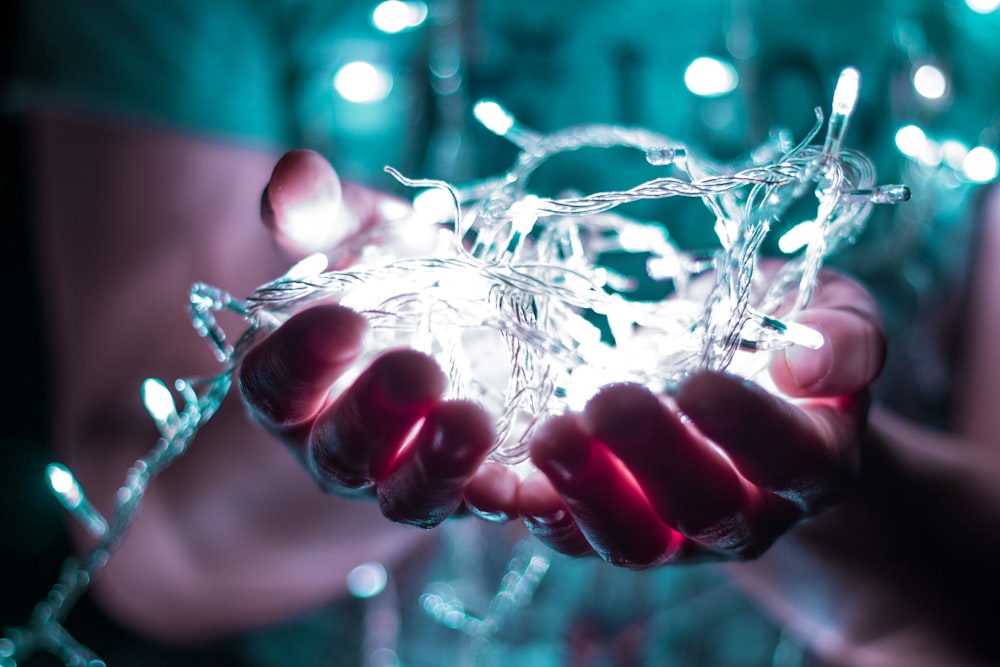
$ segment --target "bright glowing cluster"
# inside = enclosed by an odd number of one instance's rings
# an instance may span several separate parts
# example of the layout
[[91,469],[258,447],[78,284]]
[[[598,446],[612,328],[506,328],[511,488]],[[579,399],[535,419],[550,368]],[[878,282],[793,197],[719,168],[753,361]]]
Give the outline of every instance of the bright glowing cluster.
[[[479,103],[474,114],[490,129],[517,144],[522,151],[511,169],[498,177],[466,187],[393,175],[407,185],[444,193],[432,215],[413,214],[389,222],[339,252],[362,258],[350,270],[308,274],[301,269],[259,289],[247,302],[251,325],[265,331],[305,304],[332,299],[365,315],[370,322],[368,351],[357,366],[357,373],[380,351],[409,346],[434,356],[449,376],[451,396],[478,400],[498,417],[498,439],[493,459],[512,464],[523,460],[532,429],[550,415],[578,409],[605,383],[624,381],[640,383],[659,393],[669,392],[684,376],[699,368],[730,369],[750,376],[762,365],[751,353],[794,345],[820,346],[822,337],[792,320],[807,301],[823,258],[857,237],[873,203],[893,203],[909,197],[905,186],[874,187],[876,175],[868,158],[840,147],[858,96],[859,74],[851,68],[840,77],[824,146],[809,145],[822,123],[798,146],[771,145],[753,153],[758,159],[735,165],[715,163],[669,138],[641,129],[601,125],[579,126],[545,136],[522,127],[496,102]],[[663,168],[663,175],[626,190],[555,199],[539,197],[526,188],[533,170],[553,155],[586,147],[624,146],[638,149],[637,157]],[[676,245],[661,225],[634,221],[613,210],[640,199],[697,197],[707,206],[706,223],[715,230],[720,248],[686,251]],[[755,270],[762,240],[793,203],[807,196],[816,199],[816,217],[797,226],[787,248],[804,250],[768,281]],[[648,278],[672,282],[672,296],[656,302],[627,299],[632,279],[599,264],[603,253],[620,251],[646,254]],[[346,386],[356,375],[348,373],[341,381]],[[423,239],[416,250],[412,238]]]

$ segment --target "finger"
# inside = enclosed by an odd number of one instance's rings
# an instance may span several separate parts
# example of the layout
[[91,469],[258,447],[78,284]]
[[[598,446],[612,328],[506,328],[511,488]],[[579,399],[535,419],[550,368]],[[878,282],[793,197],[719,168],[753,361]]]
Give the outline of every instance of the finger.
[[308,424],[325,404],[329,387],[356,359],[360,353],[367,322],[360,314],[335,304],[323,304],[298,313],[248,353],[240,369],[238,381],[242,397],[252,417],[269,431],[301,450],[308,436]]
[[477,404],[456,401],[439,403],[428,414],[415,437],[391,463],[385,476],[377,479],[377,494],[383,514],[393,521],[428,528],[435,526],[454,513],[462,501],[464,489],[495,443],[492,418]]
[[693,376],[682,384],[676,397],[678,407],[700,431],[723,449],[743,476],[754,484],[794,502],[805,512],[812,513],[835,502],[843,495],[856,466],[856,444],[864,407],[851,400],[816,402],[804,408],[797,407],[757,386],[727,374],[705,371]]
[[657,397],[640,385],[623,384],[606,387],[592,399],[585,409],[584,418],[590,432],[607,446],[633,474],[638,484],[661,519],[679,532],[714,549],[736,552],[746,549],[755,538],[756,512],[765,501],[758,490],[744,480],[726,458],[701,436],[685,426],[677,415]]
[[261,217],[280,245],[293,254],[299,256],[333,249],[341,240],[359,230],[358,218],[344,214],[343,193],[340,179],[328,161],[315,151],[300,149],[286,153],[278,162],[262,195],[261,206]]
[[518,516],[516,498],[520,481],[513,469],[497,462],[487,461],[477,469],[465,490],[465,501],[470,510],[477,515],[491,521],[505,521]]
[[553,418],[539,430],[531,444],[531,458],[537,468],[546,475],[592,547],[602,558],[616,565],[637,568],[653,566],[667,561],[681,550],[685,538],[664,524],[619,461],[614,458],[605,446],[585,430],[579,416],[568,414]]
[[832,272],[825,272],[812,306],[801,314],[797,321],[812,327],[823,335],[824,345],[815,351],[797,345],[776,355],[770,366],[771,375],[777,387],[789,396],[797,397],[849,395],[865,389],[880,373],[885,361],[886,349],[885,335],[877,307],[865,290],[850,279]]
[[548,478],[540,472],[536,471],[523,480],[517,489],[517,506],[527,528],[537,539],[556,551],[573,556],[594,555],[594,551],[583,532]]
[[314,422],[309,441],[307,464],[320,485],[330,491],[358,490],[371,487],[376,478],[383,477],[408,436],[439,400],[446,387],[446,378],[431,357],[409,349],[402,349],[383,353]]

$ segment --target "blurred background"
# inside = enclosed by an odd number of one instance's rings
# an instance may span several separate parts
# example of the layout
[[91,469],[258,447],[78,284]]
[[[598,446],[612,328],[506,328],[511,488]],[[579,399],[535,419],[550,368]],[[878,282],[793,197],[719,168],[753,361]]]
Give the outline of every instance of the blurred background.
[[[915,194],[908,205],[877,210],[864,238],[836,263],[864,279],[881,300],[892,338],[890,365],[879,389],[897,410],[934,422],[947,412],[952,330],[935,323],[959,306],[952,297],[965,281],[979,199],[997,176],[1000,120],[1000,0],[900,0],[649,2],[483,2],[452,0],[316,3],[234,1],[209,10],[200,2],[90,4],[49,0],[3,3],[0,12],[4,112],[0,132],[5,223],[0,266],[5,304],[0,449],[0,626],[21,624],[52,583],[69,548],[60,511],[43,481],[49,460],[47,365],[35,274],[31,248],[22,113],[40,100],[239,142],[282,148],[308,146],[326,154],[343,176],[389,191],[398,187],[381,170],[388,163],[408,175],[463,182],[505,171],[515,156],[514,148],[480,127],[471,116],[474,103],[484,97],[499,100],[526,126],[548,132],[584,122],[645,126],[724,160],[743,155],[781,128],[798,140],[812,128],[816,105],[826,111],[840,70],[855,65],[863,75],[861,101],[846,142],[874,158],[881,183],[906,182]],[[180,654],[153,647],[117,629],[86,600],[71,616],[70,629],[112,664],[240,664],[227,646]],[[541,193],[631,186],[649,177],[647,164],[625,151],[596,157],[585,152],[546,165],[533,183]],[[633,210],[638,217],[662,221],[683,245],[704,244],[706,226],[692,221],[699,206],[664,204]],[[163,43],[191,45],[165,63]],[[777,233],[767,252],[781,255]],[[255,40],[268,48],[233,48]],[[800,651],[789,665],[809,663]],[[127,36],[116,27],[135,26]]]

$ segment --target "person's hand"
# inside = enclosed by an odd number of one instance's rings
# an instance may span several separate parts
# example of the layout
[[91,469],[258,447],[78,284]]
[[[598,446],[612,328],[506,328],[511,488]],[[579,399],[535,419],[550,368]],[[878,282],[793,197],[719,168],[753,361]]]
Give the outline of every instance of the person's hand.
[[726,373],[699,372],[684,382],[673,399],[657,396],[635,385],[609,385],[591,400],[581,414],[566,414],[547,423],[533,442],[530,457],[540,471],[519,484],[516,510],[538,537],[559,551],[576,554],[595,552],[609,562],[633,568],[712,559],[746,559],[760,554],[795,523],[840,501],[857,469],[860,437],[867,413],[867,388],[881,370],[885,352],[884,336],[874,303],[861,287],[839,274],[825,272],[811,307],[798,320],[822,332],[826,343],[818,350],[794,348],[775,356],[769,370],[781,397]]
[[[335,304],[326,304],[297,313],[247,354],[239,373],[240,390],[253,418],[292,449],[322,489],[338,495],[376,497],[385,516],[393,521],[426,527],[438,524],[462,505],[464,489],[494,444],[493,418],[472,402],[443,400],[447,379],[432,358],[413,350],[390,350],[377,357],[347,389],[332,397],[329,388],[359,358],[367,322],[360,314]],[[280,244],[293,252],[309,249],[330,251],[378,225],[388,202],[397,210],[400,203],[381,194],[340,181],[326,160],[311,151],[292,151],[278,162],[262,201],[262,216]],[[316,213],[338,218],[334,231],[321,232],[315,244],[294,213],[303,209]]]

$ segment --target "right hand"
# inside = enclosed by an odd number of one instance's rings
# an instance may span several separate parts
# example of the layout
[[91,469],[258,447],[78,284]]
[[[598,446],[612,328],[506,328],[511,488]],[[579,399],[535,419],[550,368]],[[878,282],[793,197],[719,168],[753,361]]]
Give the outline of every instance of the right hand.
[[[388,350],[377,357],[344,392],[330,397],[330,387],[359,358],[367,322],[360,314],[332,302],[302,310],[248,352],[239,371],[239,387],[253,420],[287,444],[323,490],[337,495],[377,498],[384,515],[393,521],[425,527],[435,526],[461,507],[465,489],[494,444],[493,419],[476,403],[443,399],[447,379],[432,358],[410,349]],[[384,202],[400,203],[383,194],[340,181],[328,163],[316,153],[301,150],[288,153],[278,162],[262,200],[262,217],[281,245],[294,252],[305,251],[290,224],[296,207],[312,207],[326,211],[338,209],[330,203],[343,196],[337,231],[327,238],[335,244],[380,223]]]

